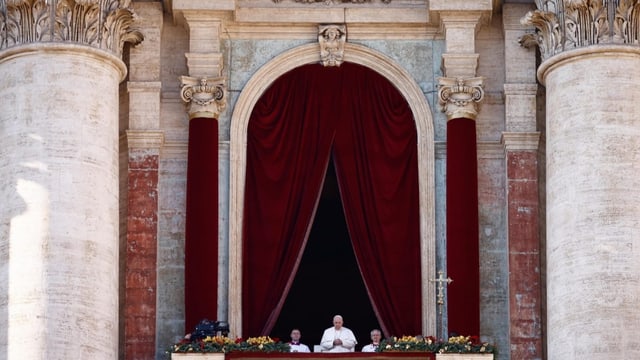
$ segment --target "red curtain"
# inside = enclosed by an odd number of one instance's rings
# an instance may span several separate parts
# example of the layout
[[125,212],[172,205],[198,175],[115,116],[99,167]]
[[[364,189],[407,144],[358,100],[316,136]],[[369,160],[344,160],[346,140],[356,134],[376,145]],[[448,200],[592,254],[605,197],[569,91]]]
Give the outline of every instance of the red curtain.
[[186,199],[185,256],[185,332],[191,332],[202,318],[217,320],[218,254],[218,124],[217,119],[207,118],[195,118],[190,120],[189,127],[189,136]]
[[447,270],[447,275],[454,280],[447,288],[448,308],[448,331],[462,335],[479,335],[480,328],[479,241],[477,172],[476,129],[475,121],[471,119],[459,118],[447,121]]
[[416,129],[411,113],[405,100],[389,82],[378,74],[358,65],[346,63],[338,68],[326,68],[319,65],[306,65],[283,75],[265,93],[255,106],[249,123],[247,145],[247,169],[243,239],[243,335],[252,336],[268,334],[277,319],[298,267],[314,215],[332,147],[350,234],[360,269],[379,321],[389,334],[417,334],[421,331],[418,185]]
[[421,298],[419,204],[416,128],[412,113],[405,99],[385,78],[363,67],[355,67],[348,70],[348,74],[359,86],[349,87],[342,98],[341,118],[335,141],[334,159],[349,232],[364,282],[384,333],[388,335],[421,334]]

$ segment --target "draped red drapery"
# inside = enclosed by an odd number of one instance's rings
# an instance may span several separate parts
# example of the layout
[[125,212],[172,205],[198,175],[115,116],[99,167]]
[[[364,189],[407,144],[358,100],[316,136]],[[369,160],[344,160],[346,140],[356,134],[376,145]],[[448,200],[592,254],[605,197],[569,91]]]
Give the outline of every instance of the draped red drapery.
[[[306,65],[283,75],[265,92],[254,108],[249,124],[247,139],[247,163],[243,234],[243,336],[268,335],[279,315],[300,262],[317,205],[329,158],[333,156],[350,237],[360,270],[378,320],[386,334],[419,334],[421,330],[421,312],[420,241],[416,127],[408,104],[393,85],[380,75],[359,65],[345,63],[340,67],[325,68],[319,65]],[[326,279],[328,288],[336,279]]]
[[447,274],[453,281],[447,290],[448,331],[462,335],[479,335],[480,327],[480,306],[479,243],[477,163],[476,138],[476,129],[475,120],[464,118],[456,118],[448,121],[447,126],[447,236]]
[[186,199],[185,250],[185,332],[191,332],[201,319],[217,320],[218,251],[218,120],[211,118],[192,118],[189,124],[189,134]]

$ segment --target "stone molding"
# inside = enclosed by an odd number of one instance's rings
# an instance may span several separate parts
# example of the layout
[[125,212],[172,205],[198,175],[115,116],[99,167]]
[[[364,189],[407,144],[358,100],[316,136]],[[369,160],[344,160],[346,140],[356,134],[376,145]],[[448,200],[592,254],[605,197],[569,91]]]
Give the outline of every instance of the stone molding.
[[535,96],[537,92],[538,85],[534,83],[505,83],[503,89],[504,87],[504,92],[505,96],[514,95],[531,95]]
[[80,44],[108,51],[116,55],[121,56],[124,44],[128,42],[135,44],[140,43],[143,39],[142,33],[131,26],[135,19],[135,15],[130,6],[130,0],[14,0],[3,1],[0,10],[0,50],[26,44],[39,43],[52,43],[59,42]]
[[484,91],[483,87],[484,77],[465,78],[452,78],[440,77],[438,87],[439,109],[446,114],[448,120],[459,118],[467,118],[475,120],[478,114],[478,103],[484,98]]
[[217,119],[226,106],[226,81],[224,77],[212,78],[198,78],[187,76],[181,76],[181,90],[180,94],[183,101],[189,105],[188,113],[190,119],[201,117],[208,118],[213,118]]
[[164,141],[164,131],[156,130],[126,130],[126,136],[127,142],[129,149],[159,149],[163,147]]
[[505,152],[512,151],[537,151],[539,147],[540,137],[540,132],[503,132],[501,136],[501,143],[503,144]]
[[548,0],[543,2],[537,1],[537,10],[530,11],[521,19],[522,25],[531,25],[536,28],[535,32],[522,36],[519,40],[520,44],[524,46],[539,45],[541,56],[543,61],[556,54],[573,49],[602,44],[621,44],[636,45],[640,40],[640,4],[635,0],[613,0],[605,1],[593,0],[589,1],[561,0]]
[[329,25],[319,25],[318,30],[318,40],[320,47],[320,56],[321,62],[325,67],[330,66],[340,66],[343,61],[344,55],[344,45],[346,42],[347,32],[346,25],[342,24],[342,25],[331,24]]

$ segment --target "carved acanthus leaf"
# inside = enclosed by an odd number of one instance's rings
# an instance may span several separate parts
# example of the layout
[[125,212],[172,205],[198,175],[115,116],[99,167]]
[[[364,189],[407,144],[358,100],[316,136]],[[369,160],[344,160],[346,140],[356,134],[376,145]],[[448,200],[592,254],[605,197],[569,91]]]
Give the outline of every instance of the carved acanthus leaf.
[[534,40],[539,46],[544,60],[562,51],[594,45],[611,43],[618,44],[638,44],[640,37],[640,1],[636,0],[536,0],[537,10],[529,12],[521,21],[524,25],[533,25],[536,29],[536,36],[527,35],[520,39],[520,43],[524,46],[530,45]]
[[536,29],[535,35],[522,37],[520,41],[521,45],[530,45],[532,41],[536,42],[540,48],[543,59],[545,59],[563,50],[561,27],[558,19],[555,13],[538,10],[534,10],[527,13],[521,21],[522,24],[527,25],[533,25]]
[[142,41],[143,37],[139,31],[132,28],[135,15],[130,8],[130,0],[0,0],[0,50],[18,45],[41,42],[67,42],[85,45],[109,51],[120,56],[125,42],[136,44]]

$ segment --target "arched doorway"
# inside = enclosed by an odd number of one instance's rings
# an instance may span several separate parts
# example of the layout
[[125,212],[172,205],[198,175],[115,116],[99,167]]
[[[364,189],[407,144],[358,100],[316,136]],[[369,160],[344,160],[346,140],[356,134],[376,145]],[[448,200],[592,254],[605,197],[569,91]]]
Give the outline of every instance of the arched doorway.
[[[345,60],[368,67],[391,81],[406,100],[412,111],[417,131],[420,215],[420,249],[422,261],[421,275],[423,280],[422,289],[422,334],[435,334],[435,308],[435,289],[425,279],[435,278],[435,237],[433,155],[433,130],[431,113],[422,92],[409,75],[392,60],[381,54],[359,45],[345,44]],[[276,79],[287,71],[300,65],[319,62],[319,49],[317,44],[308,44],[292,50],[279,56],[259,70],[247,84],[236,105],[232,119],[230,155],[231,164],[230,195],[230,239],[229,318],[232,334],[241,337],[242,311],[242,224],[244,201],[244,188],[246,172],[246,142],[248,122],[253,107],[267,87]]]

